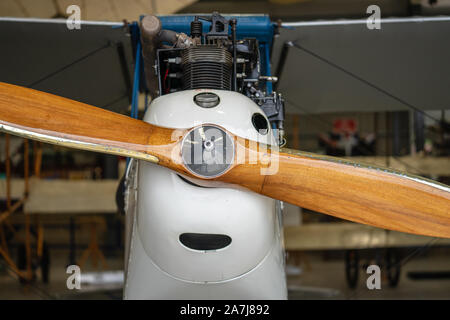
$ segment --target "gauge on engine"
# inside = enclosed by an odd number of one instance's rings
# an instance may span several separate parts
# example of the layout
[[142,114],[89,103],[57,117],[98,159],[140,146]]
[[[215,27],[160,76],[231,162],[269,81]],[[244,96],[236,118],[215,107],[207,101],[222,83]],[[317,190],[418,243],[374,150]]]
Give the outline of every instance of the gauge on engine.
[[233,162],[234,156],[234,144],[232,138],[221,128],[211,125],[203,125],[190,131],[185,137],[182,143],[182,157],[184,164],[188,170],[197,175],[207,178],[217,177],[226,171],[230,167]]

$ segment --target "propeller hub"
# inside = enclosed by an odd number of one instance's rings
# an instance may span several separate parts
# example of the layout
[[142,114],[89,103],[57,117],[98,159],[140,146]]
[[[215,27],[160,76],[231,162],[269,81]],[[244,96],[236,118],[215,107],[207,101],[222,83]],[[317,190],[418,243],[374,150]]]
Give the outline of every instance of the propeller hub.
[[228,170],[233,163],[234,155],[234,142],[228,133],[220,127],[213,125],[201,125],[188,132],[182,143],[182,159],[185,166],[192,173],[203,178],[212,178],[220,176]]
[[214,147],[214,142],[211,140],[209,140],[204,142],[204,147],[205,151],[211,152],[212,150],[213,152],[215,145]]

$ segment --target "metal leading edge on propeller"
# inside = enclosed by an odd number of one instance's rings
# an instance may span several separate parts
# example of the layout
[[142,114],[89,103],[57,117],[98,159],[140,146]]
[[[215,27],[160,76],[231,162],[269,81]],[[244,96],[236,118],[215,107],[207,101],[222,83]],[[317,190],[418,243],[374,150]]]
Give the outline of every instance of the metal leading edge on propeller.
[[[368,166],[342,159],[292,150],[268,151],[265,145],[254,143],[227,132],[227,128],[215,128],[229,135],[236,151],[224,170],[210,177],[189,168],[183,156],[183,142],[192,129],[181,130],[158,127],[139,120],[50,94],[0,82],[0,129],[5,132],[22,137],[73,148],[126,156],[157,163],[202,184],[217,186],[243,187],[257,193],[309,209],[352,221],[392,230],[438,237],[450,238],[450,187],[427,179],[373,166]],[[248,163],[239,157],[253,154],[258,159],[269,159],[255,163]],[[261,170],[270,166],[275,160],[278,169],[271,174],[261,174]]]

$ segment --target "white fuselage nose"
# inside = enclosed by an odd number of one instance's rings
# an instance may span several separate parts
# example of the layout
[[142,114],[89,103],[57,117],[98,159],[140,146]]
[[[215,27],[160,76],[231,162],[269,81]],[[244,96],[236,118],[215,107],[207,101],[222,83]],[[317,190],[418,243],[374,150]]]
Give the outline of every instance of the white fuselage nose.
[[[279,203],[272,199],[247,191],[228,188],[205,188],[193,184],[167,169],[150,163],[139,161],[135,166],[136,192],[133,188],[133,183],[129,183],[129,201],[136,199],[134,204],[129,203],[127,212],[129,247],[126,264],[125,298],[132,299],[285,299],[287,295],[284,268],[284,255],[282,244]],[[159,97],[152,102],[144,118],[147,122],[164,127],[186,129],[205,123],[216,124],[241,137],[270,144],[274,143],[271,130],[265,137],[254,128],[251,120],[254,113],[264,113],[255,103],[243,95],[235,92],[215,90],[188,90]],[[197,93],[206,91],[216,93],[220,98],[220,103],[212,108],[202,108],[195,104],[193,98]]]

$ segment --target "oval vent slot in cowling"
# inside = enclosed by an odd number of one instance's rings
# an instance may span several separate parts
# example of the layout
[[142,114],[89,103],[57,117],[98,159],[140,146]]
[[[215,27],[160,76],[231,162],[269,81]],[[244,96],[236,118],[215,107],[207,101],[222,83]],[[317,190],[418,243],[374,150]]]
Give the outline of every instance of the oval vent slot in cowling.
[[232,240],[229,236],[220,234],[212,234],[190,233],[184,233],[179,236],[180,242],[185,246],[191,249],[204,251],[211,250],[216,250],[221,249],[226,247],[230,244]]

